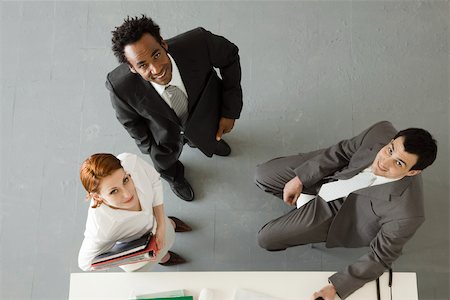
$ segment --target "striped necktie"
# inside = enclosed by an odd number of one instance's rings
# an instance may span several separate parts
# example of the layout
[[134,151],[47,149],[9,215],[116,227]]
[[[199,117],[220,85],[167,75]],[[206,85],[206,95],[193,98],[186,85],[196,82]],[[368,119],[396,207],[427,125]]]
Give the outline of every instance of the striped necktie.
[[172,85],[170,85],[166,87],[165,92],[167,95],[170,102],[175,113],[183,125],[186,121],[188,116],[188,103],[186,95],[177,87]]

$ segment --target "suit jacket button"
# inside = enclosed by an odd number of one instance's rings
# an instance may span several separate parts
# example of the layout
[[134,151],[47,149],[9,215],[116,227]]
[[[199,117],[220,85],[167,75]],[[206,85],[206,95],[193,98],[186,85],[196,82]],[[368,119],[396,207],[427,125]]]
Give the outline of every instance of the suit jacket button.
[[180,134],[183,135],[184,133],[184,131],[180,131]]

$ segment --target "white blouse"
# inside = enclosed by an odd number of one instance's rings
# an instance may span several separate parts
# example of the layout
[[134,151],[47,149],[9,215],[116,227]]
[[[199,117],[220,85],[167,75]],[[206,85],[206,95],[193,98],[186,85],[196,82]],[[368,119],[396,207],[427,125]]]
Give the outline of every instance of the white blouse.
[[[138,238],[151,229],[154,233],[156,229],[156,220],[153,215],[153,207],[163,204],[163,200],[162,185],[159,173],[148,163],[134,154],[127,153],[123,153],[117,156],[126,173],[130,174],[135,186],[141,207],[141,211],[131,211],[111,208],[103,204],[96,208],[89,207],[85,233],[85,237],[82,243],[78,258],[78,262],[80,269],[86,271],[90,270],[91,263],[94,257],[109,250],[118,241],[129,241]],[[91,199],[91,207],[94,201]]]

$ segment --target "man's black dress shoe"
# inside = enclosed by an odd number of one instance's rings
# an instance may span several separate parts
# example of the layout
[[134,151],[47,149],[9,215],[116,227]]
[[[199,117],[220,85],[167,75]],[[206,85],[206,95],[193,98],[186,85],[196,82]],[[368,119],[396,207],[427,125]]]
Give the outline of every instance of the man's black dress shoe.
[[175,217],[171,216],[167,217],[172,220],[175,224],[176,225],[175,230],[175,232],[185,232],[192,231],[192,228],[188,225],[179,219]]
[[191,186],[185,178],[180,179],[182,180],[178,180],[173,182],[169,182],[170,187],[175,194],[176,195],[180,198],[186,201],[192,201],[194,198],[194,192]]
[[229,145],[222,139],[218,142],[217,142],[215,151],[214,152],[215,155],[222,156],[226,156],[230,155],[231,151],[231,149]]
[[163,263],[159,263],[160,265],[165,266],[171,266],[181,264],[186,262],[186,260],[179,255],[171,251],[169,251],[167,252],[171,255],[170,256],[169,260]]

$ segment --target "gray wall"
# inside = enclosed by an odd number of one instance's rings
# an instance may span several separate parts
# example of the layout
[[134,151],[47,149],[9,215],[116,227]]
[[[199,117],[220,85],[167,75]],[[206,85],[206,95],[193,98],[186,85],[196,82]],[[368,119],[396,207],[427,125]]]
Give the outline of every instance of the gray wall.
[[194,232],[178,236],[175,249],[191,261],[186,265],[170,269],[159,267],[155,271],[254,270],[339,270],[368,249],[325,249],[322,244],[315,248],[304,246],[275,254],[265,252],[256,245],[256,233],[263,224],[288,210],[283,204],[258,190],[251,182],[255,165],[270,158],[326,146],[357,133],[379,120],[391,120],[398,129],[414,126],[429,129],[439,142],[439,155],[435,164],[424,172],[427,220],[404,250],[404,255],[393,265],[396,271],[417,271],[420,299],[449,299],[449,83],[449,1],[415,2],[348,1],[294,2],[102,2],[9,2],[1,1],[1,108],[0,299],[64,299],[68,296],[70,272],[80,272],[76,262],[88,208],[78,176],[79,164],[90,154],[97,152],[138,152],[137,147],[115,118],[104,83],[106,73],[117,65],[110,49],[110,32],[127,15],[149,14],[161,25],[163,37],[169,37],[198,26],[202,26],[229,39],[239,46],[243,73],[244,109],[234,131],[225,137],[233,149],[232,157],[208,159],[193,149],[185,149],[181,158],[188,168],[187,175],[196,190],[197,200],[188,204],[174,197],[165,184],[166,212],[187,220],[195,228]]

